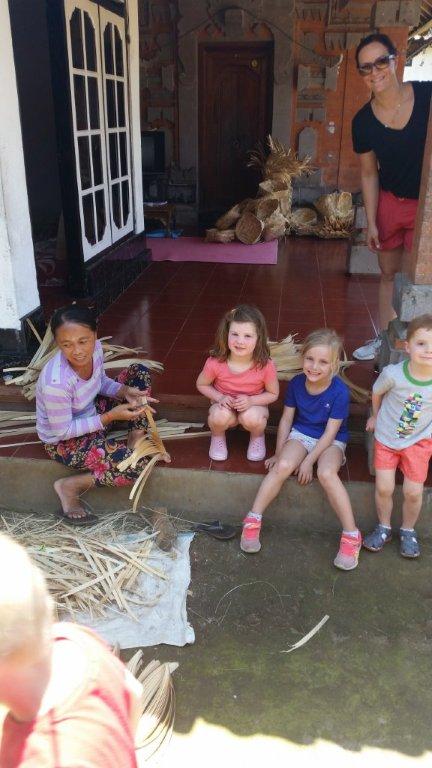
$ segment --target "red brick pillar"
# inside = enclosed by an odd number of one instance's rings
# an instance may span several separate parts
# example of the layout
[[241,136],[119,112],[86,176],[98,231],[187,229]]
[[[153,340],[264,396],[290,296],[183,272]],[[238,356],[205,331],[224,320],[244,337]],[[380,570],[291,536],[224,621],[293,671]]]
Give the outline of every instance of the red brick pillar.
[[425,148],[420,192],[412,253],[407,255],[405,270],[412,284],[422,285],[427,284],[432,286],[432,109],[429,116],[428,133]]

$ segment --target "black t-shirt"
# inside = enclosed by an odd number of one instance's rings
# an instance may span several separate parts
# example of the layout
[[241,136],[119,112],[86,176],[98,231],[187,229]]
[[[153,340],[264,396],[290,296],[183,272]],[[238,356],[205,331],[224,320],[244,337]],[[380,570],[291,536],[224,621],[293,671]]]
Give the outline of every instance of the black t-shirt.
[[377,157],[379,174],[380,187],[387,191],[391,191],[395,196],[418,199],[419,193],[424,150],[432,91],[432,82],[412,82],[414,93],[414,105],[410,119],[404,128],[398,129],[387,127],[374,116],[370,101],[357,112],[352,122],[352,134],[354,151],[360,154],[373,151]]

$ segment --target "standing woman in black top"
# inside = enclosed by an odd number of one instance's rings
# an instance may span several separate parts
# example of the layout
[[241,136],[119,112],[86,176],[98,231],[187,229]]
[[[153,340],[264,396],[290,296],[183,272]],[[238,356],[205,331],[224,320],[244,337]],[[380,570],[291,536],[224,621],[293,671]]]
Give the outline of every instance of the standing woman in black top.
[[[396,72],[398,52],[387,35],[376,33],[365,37],[359,44],[356,51],[357,68],[371,94],[371,98],[354,117],[352,127],[354,151],[360,155],[362,192],[367,219],[367,243],[369,248],[377,253],[381,274],[379,293],[380,330],[384,330],[396,315],[392,305],[394,275],[401,270],[403,252],[411,250],[420,183],[432,88],[432,82],[400,82]],[[355,351],[352,355],[361,360],[372,360],[378,352],[381,340],[380,335]]]

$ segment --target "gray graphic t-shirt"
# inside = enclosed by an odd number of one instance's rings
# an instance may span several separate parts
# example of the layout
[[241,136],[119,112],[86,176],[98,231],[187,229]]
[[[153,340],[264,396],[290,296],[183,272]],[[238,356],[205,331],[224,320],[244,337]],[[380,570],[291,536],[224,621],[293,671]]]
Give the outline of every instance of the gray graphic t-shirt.
[[401,363],[386,366],[380,374],[373,387],[374,394],[384,395],[377,419],[375,433],[376,439],[388,447],[398,450],[411,446],[421,440],[432,438],[432,379],[428,381],[415,380],[409,373],[408,360]]

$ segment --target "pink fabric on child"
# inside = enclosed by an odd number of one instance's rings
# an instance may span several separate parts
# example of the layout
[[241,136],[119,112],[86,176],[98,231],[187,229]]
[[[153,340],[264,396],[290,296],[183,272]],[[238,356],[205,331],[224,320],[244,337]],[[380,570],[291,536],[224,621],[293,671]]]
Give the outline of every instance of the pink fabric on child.
[[212,385],[220,392],[226,395],[255,395],[260,394],[266,390],[266,384],[274,381],[277,377],[276,367],[270,359],[262,369],[257,366],[253,366],[247,370],[240,373],[236,373],[231,371],[227,362],[223,362],[213,357],[209,357],[206,361],[203,371],[211,380]]

